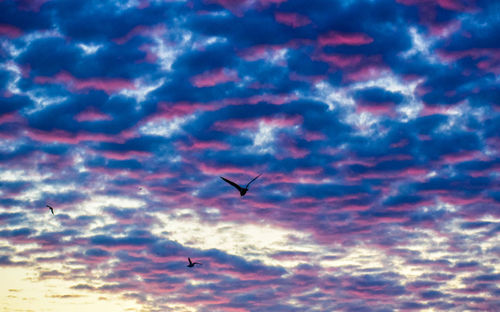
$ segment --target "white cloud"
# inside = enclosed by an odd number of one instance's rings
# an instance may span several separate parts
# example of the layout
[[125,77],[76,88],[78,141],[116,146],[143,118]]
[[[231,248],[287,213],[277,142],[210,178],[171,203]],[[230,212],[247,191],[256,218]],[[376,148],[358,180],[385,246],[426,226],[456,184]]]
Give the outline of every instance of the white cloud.
[[152,83],[145,82],[143,79],[137,79],[134,83],[135,89],[125,89],[121,90],[119,94],[135,98],[138,103],[143,102],[146,98],[149,93],[157,89],[162,86],[166,79],[162,78]]
[[181,127],[188,122],[194,119],[196,117],[193,115],[183,117],[175,117],[171,119],[157,119],[153,121],[148,122],[139,128],[139,133],[146,135],[155,135],[159,136],[168,137],[172,136],[172,135],[181,131]]
[[87,44],[81,43],[77,45],[83,50],[84,54],[89,55],[96,53],[102,46],[102,45]]
[[261,154],[274,153],[274,149],[272,144],[275,140],[274,135],[275,131],[279,128],[277,126],[260,121],[259,124],[258,130],[255,134],[250,132],[248,135],[253,139],[253,144],[251,148],[251,152],[255,152]]
[[22,74],[21,68],[14,62],[10,62],[5,64],[0,64],[0,68],[7,70],[13,77],[8,81],[7,86],[7,90],[13,94],[16,94],[28,96],[34,103],[36,105],[34,107],[26,108],[25,111],[27,114],[31,114],[35,112],[39,111],[51,105],[57,104],[63,102],[68,97],[57,96],[51,95],[47,95],[45,90],[41,88],[34,88],[27,92],[23,92],[18,86],[19,81],[21,80]]
[[[171,214],[167,214],[159,212],[152,214],[162,222],[153,225],[152,234],[161,235],[168,228],[168,238],[187,246],[204,250],[214,248],[221,250],[233,255],[244,257],[249,261],[259,260],[268,265],[277,265],[278,260],[270,257],[273,253],[284,251],[319,252],[324,248],[312,242],[309,234],[294,230],[282,228],[264,223],[250,223],[242,224],[229,221],[220,221],[215,224],[202,222],[195,210],[186,208]],[[291,259],[281,264],[290,269],[302,261]],[[292,237],[302,240],[301,245],[293,243]],[[207,209],[218,214],[212,207]]]

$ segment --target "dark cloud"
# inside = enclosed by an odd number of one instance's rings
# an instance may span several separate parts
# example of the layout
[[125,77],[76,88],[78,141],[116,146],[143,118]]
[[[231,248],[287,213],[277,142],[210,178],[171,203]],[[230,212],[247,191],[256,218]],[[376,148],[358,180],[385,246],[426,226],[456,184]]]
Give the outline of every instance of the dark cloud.
[[19,2],[10,0],[8,1],[2,1],[0,4],[0,9],[3,13],[0,19],[0,24],[10,25],[19,29],[24,32],[29,32],[37,30],[47,30],[52,28],[51,20],[49,11],[43,9],[38,12],[30,10],[22,9],[18,9]]
[[367,88],[365,89],[361,89],[356,91],[354,96],[356,100],[358,100],[362,103],[370,104],[375,105],[380,105],[386,103],[400,104],[404,98],[402,94],[397,92],[391,92],[381,88]]
[[104,3],[99,3],[96,1],[72,1],[71,3],[61,2],[53,5],[56,12],[56,21],[64,34],[78,40],[90,41],[93,40],[115,39],[124,36],[134,28],[140,25],[150,26],[166,22],[182,12],[183,5],[175,2],[169,3],[152,3],[146,8],[139,10],[133,8],[126,8],[122,7],[117,3],[110,2]]
[[111,236],[101,235],[97,235],[90,238],[90,243],[95,245],[102,246],[110,247],[123,246],[141,246],[151,244],[155,242],[154,238],[147,236],[129,236],[121,238],[115,238]]
[[14,95],[15,96],[4,98],[2,98],[2,104],[0,107],[0,116],[6,114],[18,111],[25,107],[29,106],[32,104],[31,100],[27,97],[26,96],[22,96]]
[[104,250],[97,248],[91,248],[93,249],[88,249],[85,253],[86,256],[93,257],[106,257],[110,255],[110,253]]
[[24,227],[25,228],[19,228],[12,230],[4,230],[0,231],[0,237],[5,238],[20,237],[27,236],[31,235],[34,231],[28,228]]
[[21,54],[18,58],[18,62],[23,65],[29,66],[31,70],[30,72],[34,77],[41,76],[53,76],[62,71],[67,71],[72,72],[73,67],[78,63],[78,60],[82,52],[74,45],[69,43],[62,38],[40,38],[29,45],[24,53]]
[[445,297],[445,296],[442,292],[433,290],[428,290],[430,291],[421,292],[420,295],[422,299],[427,300],[436,300]]
[[29,263],[25,261],[12,261],[9,256],[5,255],[0,255],[0,266],[24,266]]

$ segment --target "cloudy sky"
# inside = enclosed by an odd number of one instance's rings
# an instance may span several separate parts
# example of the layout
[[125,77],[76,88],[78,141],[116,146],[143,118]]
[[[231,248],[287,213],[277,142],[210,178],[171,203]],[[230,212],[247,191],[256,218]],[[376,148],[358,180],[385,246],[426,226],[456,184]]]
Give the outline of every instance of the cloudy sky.
[[[1,0],[0,9],[0,311],[174,311],[179,312],[340,311],[500,311],[500,2],[489,0],[192,0],[185,1],[147,0],[111,1],[93,0]],[[218,177],[223,176],[243,185],[262,172],[244,197]],[[204,264],[187,269],[187,257]],[[54,207],[54,216],[45,205]]]

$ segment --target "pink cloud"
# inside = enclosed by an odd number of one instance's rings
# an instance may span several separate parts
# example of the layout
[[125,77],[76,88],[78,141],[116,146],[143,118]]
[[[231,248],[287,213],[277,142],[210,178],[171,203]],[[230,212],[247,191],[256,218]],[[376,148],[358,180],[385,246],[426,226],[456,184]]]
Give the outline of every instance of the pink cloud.
[[213,103],[215,104],[208,103],[204,103],[188,102],[183,101],[179,102],[158,102],[158,112],[150,116],[146,119],[140,123],[144,123],[160,119],[169,119],[193,114],[197,111],[213,111],[221,107],[220,103]]
[[477,203],[485,203],[489,202],[489,199],[483,198],[478,197],[480,196],[475,196],[468,198],[463,198],[457,197],[456,193],[452,195],[445,193],[441,193],[441,194],[437,196],[440,201],[455,205],[467,205]]
[[448,51],[442,49],[438,51],[438,55],[443,62],[452,63],[462,58],[469,57],[477,61],[476,66],[483,71],[495,73],[500,73],[500,50],[491,48],[472,48],[472,49],[457,51]]
[[477,59],[487,57],[494,59],[500,59],[500,52],[498,49],[488,48],[471,48],[471,49],[456,51],[448,51],[444,49],[438,50],[438,55],[443,61],[450,62],[454,62],[459,59],[466,57],[470,57],[473,59]]
[[268,6],[272,4],[280,4],[285,2],[288,0],[257,0],[261,5]]
[[203,150],[207,149],[216,150],[228,150],[231,148],[230,147],[227,143],[214,141],[196,141],[190,143],[192,144],[188,144],[184,143],[179,145],[179,149],[183,151]]
[[366,179],[388,179],[403,178],[411,176],[415,179],[418,179],[427,174],[429,170],[421,168],[407,168],[409,169],[404,169],[398,172],[386,172],[382,171],[378,172],[369,172],[361,174],[357,174],[352,171],[346,178],[346,180],[351,181],[358,181]]
[[295,72],[291,72],[289,75],[289,79],[295,81],[302,81],[309,82],[314,84],[324,80],[326,80],[327,76],[325,75],[321,75],[311,76],[301,75]]
[[214,70],[205,72],[201,74],[192,77],[190,80],[193,85],[197,87],[211,87],[215,85],[232,81],[235,82],[240,80],[236,71],[223,68]]
[[433,23],[429,25],[429,30],[431,35],[436,36],[444,37],[448,37],[452,34],[460,30],[461,28],[461,22],[456,20],[446,23]]
[[431,282],[427,283],[410,283],[406,286],[409,291],[416,292],[424,290],[435,287],[435,283]]
[[[303,158],[308,155],[310,151],[306,149],[298,147],[295,139],[287,135],[283,134],[281,134],[278,139],[280,143],[278,144],[282,147],[283,151],[277,155],[277,159],[282,159],[290,157],[293,158],[298,159]],[[300,124],[303,120],[299,120]]]
[[199,111],[214,111],[228,105],[256,104],[260,102],[267,102],[276,105],[281,105],[299,98],[295,95],[281,94],[263,94],[245,98],[227,98],[217,101],[207,102],[203,103],[182,101],[180,102],[159,102],[158,107],[158,113],[153,114],[141,123],[160,119],[170,119],[176,117],[189,115]]
[[[254,61],[264,59],[273,59],[277,54],[281,50],[287,48],[286,46],[282,45],[257,45],[259,46],[254,46],[243,50],[238,52],[238,56],[242,58],[247,61]],[[286,66],[286,62],[281,62],[276,65]]]
[[275,86],[269,83],[265,84],[258,82],[252,82],[249,86],[248,84],[248,88],[255,89],[275,89]]
[[389,70],[386,66],[382,65],[378,65],[372,64],[374,65],[370,65],[364,66],[357,70],[346,74],[342,79],[346,82],[354,82],[365,81],[378,78],[389,72]]
[[208,165],[201,163],[203,164],[200,164],[199,168],[204,174],[209,175],[216,175],[241,174],[246,176],[244,177],[248,177],[249,175],[254,176],[255,176],[261,173],[260,172],[258,173],[254,171],[253,172],[247,168],[243,168],[232,166],[225,166],[217,167]]
[[476,160],[483,158],[481,152],[477,151],[472,151],[474,152],[466,152],[451,154],[445,155],[442,157],[443,163],[448,164],[454,164],[467,161]]
[[318,132],[306,131],[302,136],[305,140],[309,142],[314,141],[321,141],[326,139],[326,135],[322,134],[324,133]]
[[395,114],[394,107],[395,109],[395,107],[394,103],[389,102],[383,103],[377,103],[375,104],[367,102],[358,102],[358,104],[356,108],[357,113],[364,112],[369,112],[376,115],[387,115],[394,116]]
[[321,46],[332,45],[364,45],[373,42],[373,38],[363,33],[348,33],[333,31],[331,31],[326,34],[319,36],[318,42]]
[[16,38],[22,35],[22,31],[18,28],[14,26],[6,24],[0,24],[0,36],[5,36],[11,38]]
[[392,205],[386,208],[387,211],[414,211],[419,208],[425,206],[430,206],[436,203],[433,199],[427,199],[429,200],[425,200],[419,201],[415,203],[403,203],[395,205]]
[[102,90],[109,94],[125,89],[134,89],[136,88],[132,82],[125,79],[117,78],[99,78],[79,79],[74,77],[70,74],[63,71],[52,77],[47,77],[41,76],[35,77],[34,81],[37,83],[42,84],[50,83],[63,84],[70,90],[79,90],[91,89]]
[[271,175],[267,174],[267,179],[273,183],[280,183],[293,184],[300,183],[311,184],[315,184],[319,185],[323,183],[321,180],[316,177],[310,176],[309,177],[305,176],[292,175],[284,174],[273,174]]
[[[296,159],[300,159],[305,157],[310,154],[310,151],[305,149],[300,148],[295,146],[288,146],[286,149],[287,154],[286,157],[290,157]],[[278,155],[277,159],[284,159],[285,157],[285,155],[284,155],[280,157]]]
[[489,59],[491,60],[485,60],[478,63],[477,62],[477,67],[482,70],[487,71],[485,72],[490,72],[496,75],[500,75],[500,59],[498,60],[493,60]]
[[149,0],[139,0],[139,3],[137,7],[139,9],[144,9],[150,6],[150,4]]
[[431,5],[433,6],[437,5],[445,9],[457,11],[469,11],[475,7],[474,1],[467,0],[464,5],[464,0],[396,0],[396,2],[401,3],[405,5],[410,5],[427,6]]
[[[296,184],[300,183],[313,184],[320,184],[325,183],[321,180],[323,168],[319,167],[312,167],[314,168],[302,169],[296,169],[291,173],[266,173],[266,181],[270,181],[270,183],[287,184]],[[307,202],[311,200],[315,201],[317,199],[311,198],[302,197],[294,199],[297,200],[297,203],[303,202]]]
[[139,60],[138,63],[144,62],[151,63],[156,63],[156,62],[158,58],[157,54],[154,53],[154,46],[149,44],[142,44],[138,49],[146,53],[146,55],[143,60]]
[[80,133],[71,133],[61,130],[47,131],[43,131],[35,129],[31,129],[26,131],[26,135],[32,139],[37,141],[44,142],[57,142],[71,144],[77,144],[81,142],[87,141],[104,142],[124,142],[128,138],[133,136],[125,132],[118,136],[116,135],[110,135],[98,133],[78,132]]
[[257,8],[260,9],[264,9],[268,7],[272,4],[279,4],[288,0],[203,0],[203,2],[207,4],[216,3],[228,10],[235,15],[239,17],[243,16],[244,12],[248,10]]
[[301,27],[307,25],[311,23],[311,20],[306,16],[295,13],[294,13],[275,12],[275,18],[277,22],[296,28]]
[[333,163],[332,162],[332,166],[336,167],[336,168],[353,165],[359,165],[371,167],[375,166],[375,162],[372,160],[357,159],[350,157],[345,159],[339,160]]
[[13,112],[1,115],[0,116],[0,124],[9,123],[16,123],[23,122],[25,119],[17,112]]
[[[435,106],[427,104],[424,103],[424,106],[420,113],[421,116],[428,116],[438,114],[448,115],[448,111],[450,111],[456,108],[456,106],[460,103],[458,103],[454,105],[440,106]],[[425,138],[425,140],[429,140],[431,138]]]
[[92,107],[90,108],[85,110],[81,112],[74,117],[75,119],[76,120],[80,122],[89,121],[110,120],[112,120],[112,117],[110,115],[100,112],[96,109]]
[[234,132],[235,130],[252,129],[257,129],[259,123],[255,120],[240,120],[228,119],[230,120],[219,121],[215,122],[212,126],[211,128],[212,128],[219,131],[230,132]]
[[403,139],[399,141],[391,144],[390,147],[393,148],[397,148],[406,146],[410,143],[409,142],[407,139]]
[[134,151],[120,152],[106,151],[101,154],[105,157],[117,160],[135,159],[141,157],[150,157],[152,154],[148,152],[140,151]]
[[306,175],[311,175],[316,177],[324,171],[323,167],[312,167],[310,168],[299,168],[294,170],[294,174],[301,175],[299,176]]
[[[143,172],[137,171],[124,171],[120,168],[114,168],[108,167],[110,168],[102,167],[94,167],[93,166],[92,171],[100,175],[106,175],[109,177],[117,178],[118,177],[122,178],[125,177],[135,179],[142,179],[143,176],[140,174]],[[94,152],[92,153],[95,155],[98,153]]]
[[135,27],[125,35],[125,36],[113,39],[114,42],[118,44],[123,44],[130,40],[131,39],[136,36],[160,36],[164,34],[166,30],[164,25],[161,24],[153,26],[149,26],[139,25]]
[[39,12],[41,6],[45,3],[51,1],[49,0],[21,0],[19,1],[18,2],[19,6],[18,6],[20,10],[30,11]]
[[145,180],[161,180],[174,177],[176,176],[172,173],[168,172],[158,172],[156,173],[148,174],[145,178]]
[[437,8],[440,7],[447,10],[466,12],[472,12],[476,10],[475,0],[396,0],[396,2],[409,6],[417,6],[421,22],[428,27],[431,35],[436,36],[447,37],[452,33],[456,31],[460,28],[460,21],[454,20],[450,22],[444,23],[437,21]]
[[264,94],[260,95],[256,95],[249,98],[243,99],[238,99],[238,100],[240,104],[247,103],[252,104],[256,104],[260,102],[267,102],[271,104],[277,105],[281,105],[288,102],[298,99],[298,96],[296,95],[282,94],[284,95],[276,94],[277,95],[271,94]]
[[318,55],[313,57],[313,59],[323,61],[328,63],[333,66],[341,68],[350,67],[354,66],[360,63],[363,58],[363,56],[359,55],[352,55],[332,54],[328,54],[322,53]]

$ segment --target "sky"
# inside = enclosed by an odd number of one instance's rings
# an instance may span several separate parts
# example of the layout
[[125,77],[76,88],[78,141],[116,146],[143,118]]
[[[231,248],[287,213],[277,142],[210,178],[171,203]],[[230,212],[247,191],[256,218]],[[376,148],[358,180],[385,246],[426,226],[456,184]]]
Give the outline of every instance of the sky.
[[[0,0],[0,273],[0,311],[105,311],[248,312],[271,311],[500,311],[500,2],[488,0],[139,0],[117,1],[91,0]],[[221,176],[243,185],[261,173],[243,198]],[[188,257],[203,264],[188,268]],[[52,216],[46,204],[55,208]]]

